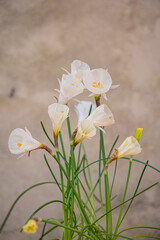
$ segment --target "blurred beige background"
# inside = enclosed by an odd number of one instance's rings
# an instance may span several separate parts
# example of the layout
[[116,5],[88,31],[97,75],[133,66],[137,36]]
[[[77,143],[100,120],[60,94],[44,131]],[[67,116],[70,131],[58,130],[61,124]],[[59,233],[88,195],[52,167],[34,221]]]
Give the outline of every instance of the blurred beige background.
[[[26,188],[39,182],[52,180],[44,161],[42,151],[32,152],[30,159],[26,155],[19,159],[14,155],[10,154],[7,145],[9,133],[15,128],[26,126],[37,140],[48,144],[40,125],[42,119],[51,136],[51,124],[47,112],[48,105],[55,102],[54,95],[57,95],[54,89],[59,87],[57,80],[63,74],[62,67],[70,70],[70,64],[75,59],[79,59],[89,64],[91,68],[103,67],[108,69],[113,79],[113,83],[122,85],[117,89],[107,93],[108,99],[107,103],[112,111],[116,121],[115,125],[107,128],[105,138],[106,151],[108,151],[117,135],[121,134],[117,147],[125,137],[132,135],[137,127],[143,127],[144,131],[141,141],[143,151],[137,158],[144,161],[148,159],[151,164],[160,169],[159,148],[160,111],[159,107],[160,71],[160,0],[123,0],[119,1],[99,0],[65,0],[0,0],[0,116],[1,122],[0,126],[1,140],[0,148],[1,152],[0,177],[0,223],[2,222],[10,206],[18,195]],[[0,237],[3,240],[39,239],[41,229],[33,236],[28,236],[18,231],[26,220],[36,208],[48,201],[61,198],[56,186],[46,185],[29,192],[19,201],[12,213]],[[160,188],[157,186],[136,199],[122,227],[144,225],[159,227],[160,219]],[[127,161],[120,160],[118,166],[118,171],[114,193],[119,195],[112,203],[113,207],[122,199],[128,166]],[[61,207],[53,204],[40,212],[37,216],[46,218],[53,217],[61,220]],[[143,167],[139,164],[133,163],[132,175],[127,197],[132,196],[140,173]],[[98,135],[91,140],[86,142],[90,162],[98,157]],[[159,180],[159,174],[151,169],[147,169],[140,190]],[[73,131],[76,126],[77,119],[74,111],[74,100],[69,103]],[[61,229],[59,229],[45,239],[56,237],[61,238]],[[158,236],[153,230],[142,230],[142,234]],[[65,123],[63,127],[63,135],[67,143],[68,137]],[[89,95],[87,91],[77,98],[87,100]],[[97,166],[92,168],[92,173],[97,176]],[[57,165],[49,158],[53,167],[57,172]],[[114,168],[114,163],[110,168],[110,179]],[[115,211],[115,220],[119,212]],[[132,232],[132,236],[140,232]]]

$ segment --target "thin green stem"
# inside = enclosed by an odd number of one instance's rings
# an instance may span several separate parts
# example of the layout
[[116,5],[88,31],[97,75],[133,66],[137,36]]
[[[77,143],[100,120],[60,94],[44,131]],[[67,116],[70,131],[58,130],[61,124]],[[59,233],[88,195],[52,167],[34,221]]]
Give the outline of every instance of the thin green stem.
[[[62,228],[65,228],[74,232],[80,233],[80,231],[74,228],[67,226],[64,225],[60,223],[55,222],[42,219],[41,218],[41,222],[44,222],[58,226]],[[93,240],[95,239],[90,236],[86,234],[82,234],[89,239]]]
[[118,161],[116,160],[114,172],[113,177],[112,184],[111,185],[110,196],[111,198],[112,193],[115,180],[116,173],[117,167],[117,165]]
[[132,239],[137,238],[143,238],[141,237],[145,238],[158,239],[160,239],[160,237],[151,236],[145,235],[141,236],[132,236]]
[[[124,204],[125,200],[128,187],[130,177],[132,164],[132,159],[130,159],[129,164],[128,174],[127,178],[126,183],[124,194],[121,207],[119,215],[116,226],[114,234],[117,234],[120,224],[121,218],[123,211]],[[117,239],[115,238],[113,238],[113,240]]]
[[[134,161],[145,165],[147,164],[144,162],[133,158],[132,161]],[[153,169],[157,171],[159,174],[160,172],[160,170],[159,170],[153,166],[149,164],[146,165],[148,166]],[[124,159],[130,160],[129,159],[131,158],[125,157],[121,158]]]
[[[132,199],[132,197],[128,199],[125,201],[126,202],[120,204],[113,208],[108,212],[107,212],[99,217],[94,223],[91,224],[94,224],[98,221],[102,219],[105,215],[114,210],[120,207]],[[135,198],[136,197],[148,190],[155,186],[159,184],[159,182],[157,182],[152,185],[146,188],[137,194],[136,194]]]
[[[55,145],[49,136],[46,130],[42,121],[41,120],[41,125],[44,132],[49,141],[52,145],[55,149],[56,147]],[[60,152],[61,157],[64,158],[62,154]]]
[[[109,212],[111,208],[110,195],[109,185],[109,181],[107,171],[104,171],[104,178],[105,188],[105,192],[106,208],[106,212]],[[106,216],[106,232],[110,232],[108,233],[112,234],[112,214],[111,212],[107,215]],[[105,159],[106,155],[105,157],[105,149],[104,144],[103,133],[100,129],[100,140],[102,155],[103,158]],[[103,164],[104,168],[106,164],[106,162],[104,159]],[[106,240],[108,240],[109,239],[107,235],[106,236]]]
[[120,226],[125,217],[131,205],[138,190],[143,176],[148,164],[148,161],[147,161],[145,166],[144,167],[139,179],[137,186],[132,199],[129,204],[121,220],[120,224]]
[[[25,224],[31,219],[35,216],[35,214],[39,212],[40,210],[49,205],[53,203],[59,203],[66,204],[62,201],[58,200],[52,200],[54,201],[50,201],[42,205],[37,209],[33,212],[27,220]],[[23,227],[20,231],[22,232],[23,231]]]
[[[93,189],[92,180],[89,166],[87,169],[88,171],[88,175],[90,188],[91,192]],[[83,142],[82,145],[83,153],[84,153],[86,158],[85,159],[88,167],[88,162],[86,153]],[[92,212],[94,215],[94,197],[92,194],[91,198],[92,208],[93,206]],[[92,223],[92,218],[91,221]]]
[[[101,207],[103,215],[104,213],[104,207],[102,194],[101,179],[101,161],[99,161],[99,180],[98,178],[99,182],[99,192]],[[100,141],[99,152],[99,159],[101,159],[101,143]],[[104,220],[106,223],[106,219],[104,216]]]
[[134,226],[136,227],[132,227],[121,230],[119,233],[120,234],[126,231],[134,229],[146,229],[159,230],[160,232],[160,228],[147,226]]
[[62,192],[62,190],[59,183],[56,178],[49,164],[45,154],[44,153],[44,158],[48,168],[51,174],[55,181],[61,192]]
[[[64,222],[64,226],[65,224],[67,227],[68,223],[68,213],[67,209],[63,204],[62,206],[62,210]],[[61,179],[62,191],[62,197],[64,203],[65,201],[65,196],[64,183],[62,170],[59,164],[60,175]],[[65,228],[64,230],[64,240],[68,240],[68,230],[67,232]],[[57,159],[60,164],[60,161],[59,150],[57,149],[56,151],[57,155]]]
[[85,220],[86,224],[90,224],[90,221],[86,212],[83,205],[81,200],[79,196],[76,191],[74,186],[70,180],[66,172],[65,171],[65,170],[60,162],[59,163],[57,159],[54,154],[53,156],[52,154],[52,156],[60,166],[63,172],[69,183],[69,184],[73,191],[75,195],[75,197],[76,197],[81,210]]
[[45,185],[43,184],[48,184],[52,183],[53,184],[58,184],[54,182],[41,182],[43,183],[39,183],[32,186],[28,188],[19,195],[14,202],[10,208],[2,224],[0,228],[0,232],[1,232],[10,215],[12,211],[16,204],[22,196],[30,190],[38,186]]

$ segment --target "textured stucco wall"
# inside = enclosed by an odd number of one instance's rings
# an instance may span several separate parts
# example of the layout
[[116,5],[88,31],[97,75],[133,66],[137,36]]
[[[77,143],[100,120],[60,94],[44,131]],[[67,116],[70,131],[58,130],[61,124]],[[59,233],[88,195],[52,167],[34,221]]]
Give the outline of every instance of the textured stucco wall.
[[[42,151],[32,153],[29,159],[26,155],[20,159],[10,154],[7,145],[8,137],[12,129],[27,126],[35,138],[42,142],[47,143],[40,126],[40,119],[44,122],[51,136],[51,124],[47,112],[47,106],[55,101],[54,97],[55,93],[54,88],[58,88],[57,78],[61,77],[62,73],[61,66],[70,70],[70,63],[75,59],[80,59],[86,62],[93,68],[101,67],[109,69],[114,84],[121,84],[120,88],[108,92],[108,104],[115,117],[116,124],[107,129],[105,137],[106,151],[119,133],[120,135],[118,146],[124,138],[134,134],[136,127],[143,127],[144,131],[141,143],[143,150],[139,158],[144,161],[148,159],[155,167],[160,168],[159,151],[159,142],[160,114],[159,107],[160,69],[159,65],[160,61],[160,0],[126,0],[116,1],[102,0],[98,1],[80,0],[13,0],[0,0],[0,113],[1,152],[0,183],[0,223],[14,199],[27,187],[38,182],[52,180],[44,161]],[[33,211],[48,200],[52,200],[60,197],[57,187],[48,185],[26,194],[16,207],[8,221],[0,238],[4,240],[37,239],[40,232],[33,236],[29,236],[19,233],[19,229]],[[137,199],[123,226],[144,225],[152,225],[157,226],[160,221],[159,211],[160,207],[160,188],[156,187]],[[120,161],[114,192],[118,194],[118,199],[113,202],[113,206],[122,198],[123,190],[123,183],[126,177],[128,165],[126,161]],[[90,161],[98,155],[98,136],[87,142],[88,154]],[[135,187],[138,177],[142,169],[142,165],[134,164],[128,195],[130,196]],[[159,174],[148,168],[142,184],[143,188],[159,180]],[[54,205],[41,212],[38,216],[53,217],[60,219],[60,208]],[[73,128],[76,127],[76,117],[74,111],[74,101],[70,104]],[[49,237],[61,237],[61,229],[54,234]],[[87,91],[79,99],[87,99],[88,93]],[[64,123],[64,137],[67,142],[66,127]],[[95,176],[97,172],[96,166],[92,170]],[[111,165],[110,172],[111,174],[115,165]],[[56,172],[57,164],[53,164]]]

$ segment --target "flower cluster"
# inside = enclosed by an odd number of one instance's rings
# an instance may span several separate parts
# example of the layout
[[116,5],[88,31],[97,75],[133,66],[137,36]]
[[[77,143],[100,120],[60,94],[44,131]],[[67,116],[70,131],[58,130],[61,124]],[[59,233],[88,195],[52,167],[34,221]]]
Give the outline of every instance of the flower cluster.
[[[67,183],[67,189],[65,193],[64,189],[62,169],[65,176],[67,175],[64,169],[60,164],[59,156],[61,155],[65,161],[67,172],[69,172],[67,178],[74,193],[69,197],[73,198],[75,193],[75,184],[71,185],[70,180],[71,176],[73,184],[75,180],[74,172],[76,172],[74,167],[76,166],[74,155],[74,150],[77,145],[78,144],[85,139],[89,139],[96,135],[97,127],[100,131],[100,135],[103,137],[104,128],[114,124],[115,122],[114,117],[110,109],[105,103],[101,105],[101,96],[107,101],[106,93],[111,89],[118,87],[120,85],[112,85],[112,80],[110,75],[107,70],[101,68],[95,69],[90,69],[89,64],[76,60],[71,63],[71,72],[65,71],[66,73],[62,75],[62,79],[59,80],[60,88],[55,90],[60,94],[57,98],[57,102],[53,103],[48,106],[48,114],[52,124],[54,142],[53,145],[56,151],[56,156],[50,148],[33,138],[27,128],[23,129],[17,128],[12,131],[9,137],[8,144],[9,150],[14,154],[21,154],[27,152],[29,156],[31,151],[39,149],[43,149],[50,153],[53,156],[60,166],[62,170],[60,169],[62,190],[54,176],[54,178],[62,192],[64,203],[67,192],[70,196],[70,191]],[[87,101],[78,101],[75,107],[78,119],[77,123],[77,127],[70,136],[70,144],[71,150],[68,164],[64,151],[63,155],[59,152],[58,143],[58,137],[62,138],[60,133],[63,122],[67,119],[69,122],[69,109],[68,105],[69,101],[84,91],[84,88],[90,92],[90,96],[94,96],[95,102]],[[115,153],[106,161],[104,146],[104,144],[101,144],[103,148],[102,154],[104,162],[103,163],[104,168],[110,164],[114,160],[125,157],[135,155],[141,152],[141,148],[139,142],[143,129],[136,129],[135,137],[131,136],[126,138],[119,148],[115,149]],[[22,230],[27,233],[34,233],[38,227],[36,219],[31,219],[23,226]],[[84,217],[88,219],[80,199],[76,196]],[[64,215],[65,223],[68,227],[66,219],[67,219],[69,212]],[[64,231],[66,237],[68,233]],[[63,149],[63,145],[61,141],[61,145]],[[70,165],[73,161],[73,166]],[[74,204],[74,201],[70,202]],[[89,223],[89,220],[85,220]],[[72,168],[72,175],[71,171]]]
[[[92,137],[96,134],[96,129],[98,128],[104,131],[103,127],[109,126],[115,123],[115,121],[112,112],[106,104],[100,104],[101,95],[107,100],[106,94],[111,88],[115,88],[120,85],[112,85],[112,79],[110,75],[107,70],[100,68],[91,70],[88,64],[83,62],[79,60],[74,60],[71,65],[71,73],[66,70],[66,74],[63,74],[61,80],[59,80],[60,88],[59,90],[55,89],[59,94],[57,103],[54,103],[48,106],[48,113],[52,123],[54,139],[56,147],[58,147],[58,135],[61,129],[63,123],[69,114],[69,108],[67,105],[70,100],[75,97],[81,93],[86,89],[92,93],[88,96],[94,96],[96,101],[96,105],[90,101],[80,101],[75,107],[76,112],[78,117],[78,122],[77,127],[72,136],[72,142],[74,146],[75,146],[84,139],[88,139]],[[9,149],[13,154],[18,154],[38,149],[44,149],[49,151],[45,145],[34,139],[29,131],[25,127],[25,130],[18,128],[12,131],[10,135],[8,143]],[[114,154],[114,156],[110,162],[123,156],[125,151],[125,155],[136,154],[140,152],[140,147],[138,144],[138,151],[131,151],[127,150],[122,151],[121,149],[130,147],[135,149],[133,137],[129,137],[125,141],[119,149],[117,154]],[[138,142],[135,143],[139,144]]]

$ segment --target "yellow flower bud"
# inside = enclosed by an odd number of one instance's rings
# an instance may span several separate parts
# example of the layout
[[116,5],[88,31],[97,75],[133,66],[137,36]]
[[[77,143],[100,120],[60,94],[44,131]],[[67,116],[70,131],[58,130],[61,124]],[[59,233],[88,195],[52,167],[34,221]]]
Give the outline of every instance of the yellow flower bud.
[[37,221],[35,219],[31,219],[23,226],[22,230],[23,228],[23,232],[28,233],[26,234],[35,233],[38,227]]
[[143,130],[143,128],[137,128],[135,132],[135,137],[139,143]]

